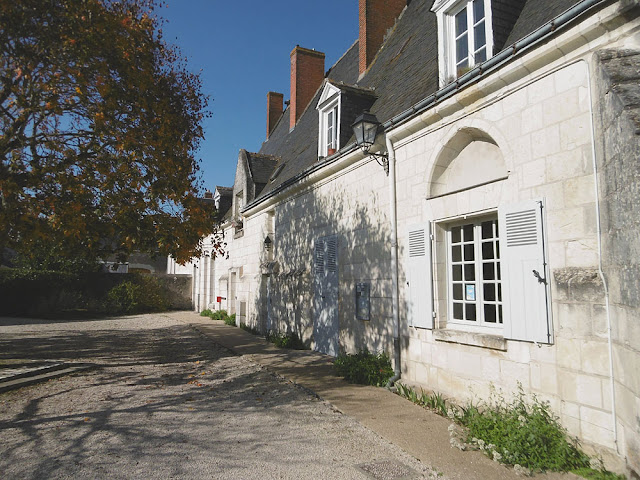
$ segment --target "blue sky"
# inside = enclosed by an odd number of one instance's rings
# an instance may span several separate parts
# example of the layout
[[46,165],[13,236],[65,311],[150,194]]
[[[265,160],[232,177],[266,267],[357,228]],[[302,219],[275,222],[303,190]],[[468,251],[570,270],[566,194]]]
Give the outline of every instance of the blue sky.
[[321,2],[293,0],[247,0],[243,1],[195,0],[168,0],[168,6],[159,10],[159,14],[168,21],[163,28],[165,41],[179,46],[192,72],[201,72],[204,93],[211,97],[210,109],[214,115],[204,123],[205,139],[198,154],[201,159],[202,175],[206,187],[212,190],[216,185],[233,186],[238,151],[242,148],[257,152],[266,136],[266,96],[268,91],[276,91],[284,94],[285,100],[289,99],[290,67],[289,53],[297,45],[325,52],[325,70],[329,69],[356,40],[358,33],[358,0],[325,0]]

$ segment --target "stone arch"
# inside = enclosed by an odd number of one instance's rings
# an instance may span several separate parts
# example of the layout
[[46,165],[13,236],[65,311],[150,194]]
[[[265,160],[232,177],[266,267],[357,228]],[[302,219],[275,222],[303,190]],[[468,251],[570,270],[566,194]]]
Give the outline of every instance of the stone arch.
[[427,197],[434,197],[484,184],[504,178],[509,175],[508,156],[505,157],[504,146],[505,142],[498,143],[488,131],[471,125],[457,128],[451,132],[441,149],[435,152],[431,162],[432,167],[428,184]]

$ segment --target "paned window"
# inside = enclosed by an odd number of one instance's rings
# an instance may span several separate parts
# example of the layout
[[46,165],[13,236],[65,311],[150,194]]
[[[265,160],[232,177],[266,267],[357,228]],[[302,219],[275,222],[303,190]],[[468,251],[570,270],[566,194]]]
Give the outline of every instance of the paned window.
[[455,66],[457,75],[459,75],[475,64],[483,62],[487,59],[487,42],[484,0],[472,0],[454,15]]
[[437,0],[432,9],[437,15],[438,21],[439,62],[441,86],[451,81],[465,73],[476,65],[483,62],[492,56],[493,41],[490,0]]
[[327,152],[337,149],[337,132],[338,110],[337,105],[327,112],[326,129],[326,144]]
[[448,230],[448,257],[449,319],[455,323],[492,327],[501,327],[503,323],[501,276],[500,263],[500,249],[498,231],[498,223],[496,219],[485,219],[470,223],[466,223],[453,226]]

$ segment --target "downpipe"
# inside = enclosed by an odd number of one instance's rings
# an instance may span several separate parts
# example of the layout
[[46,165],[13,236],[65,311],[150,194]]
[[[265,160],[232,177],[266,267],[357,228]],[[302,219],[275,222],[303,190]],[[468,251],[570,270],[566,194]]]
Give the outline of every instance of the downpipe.
[[616,453],[620,454],[618,439],[615,380],[612,329],[610,309],[610,302],[608,286],[603,268],[602,233],[599,182],[598,166],[597,165],[596,134],[594,122],[594,100],[592,92],[592,74],[591,66],[587,60],[583,59],[579,62],[583,62],[587,70],[587,83],[589,102],[589,107],[591,135],[591,144],[593,165],[594,185],[598,259],[598,270],[603,286],[607,331],[609,362],[610,390],[612,426],[612,432]]
[[389,195],[391,230],[391,263],[392,285],[392,304],[393,326],[394,362],[394,373],[385,386],[390,389],[401,376],[401,355],[399,335],[399,308],[398,277],[398,258],[397,225],[396,178],[396,161],[395,152],[392,141],[387,136],[386,145],[388,154],[389,180]]

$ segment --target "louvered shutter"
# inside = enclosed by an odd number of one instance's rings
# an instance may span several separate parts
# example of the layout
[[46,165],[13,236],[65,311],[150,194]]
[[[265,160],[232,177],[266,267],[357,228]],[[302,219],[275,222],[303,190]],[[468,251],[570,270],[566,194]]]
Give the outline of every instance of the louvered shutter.
[[544,238],[544,200],[532,200],[499,208],[499,224],[503,303],[505,315],[504,324],[504,338],[542,343],[552,343],[552,330],[549,299],[549,270],[546,264]]
[[325,272],[325,258],[324,243],[325,243],[323,238],[318,238],[315,240],[314,251],[314,264],[315,274],[317,277],[324,276]]
[[408,290],[407,301],[407,315],[410,326],[433,329],[433,307],[431,257],[430,223],[410,226],[408,230],[407,261],[406,277]]
[[326,246],[326,268],[328,273],[337,273],[337,235],[333,235],[325,238]]

